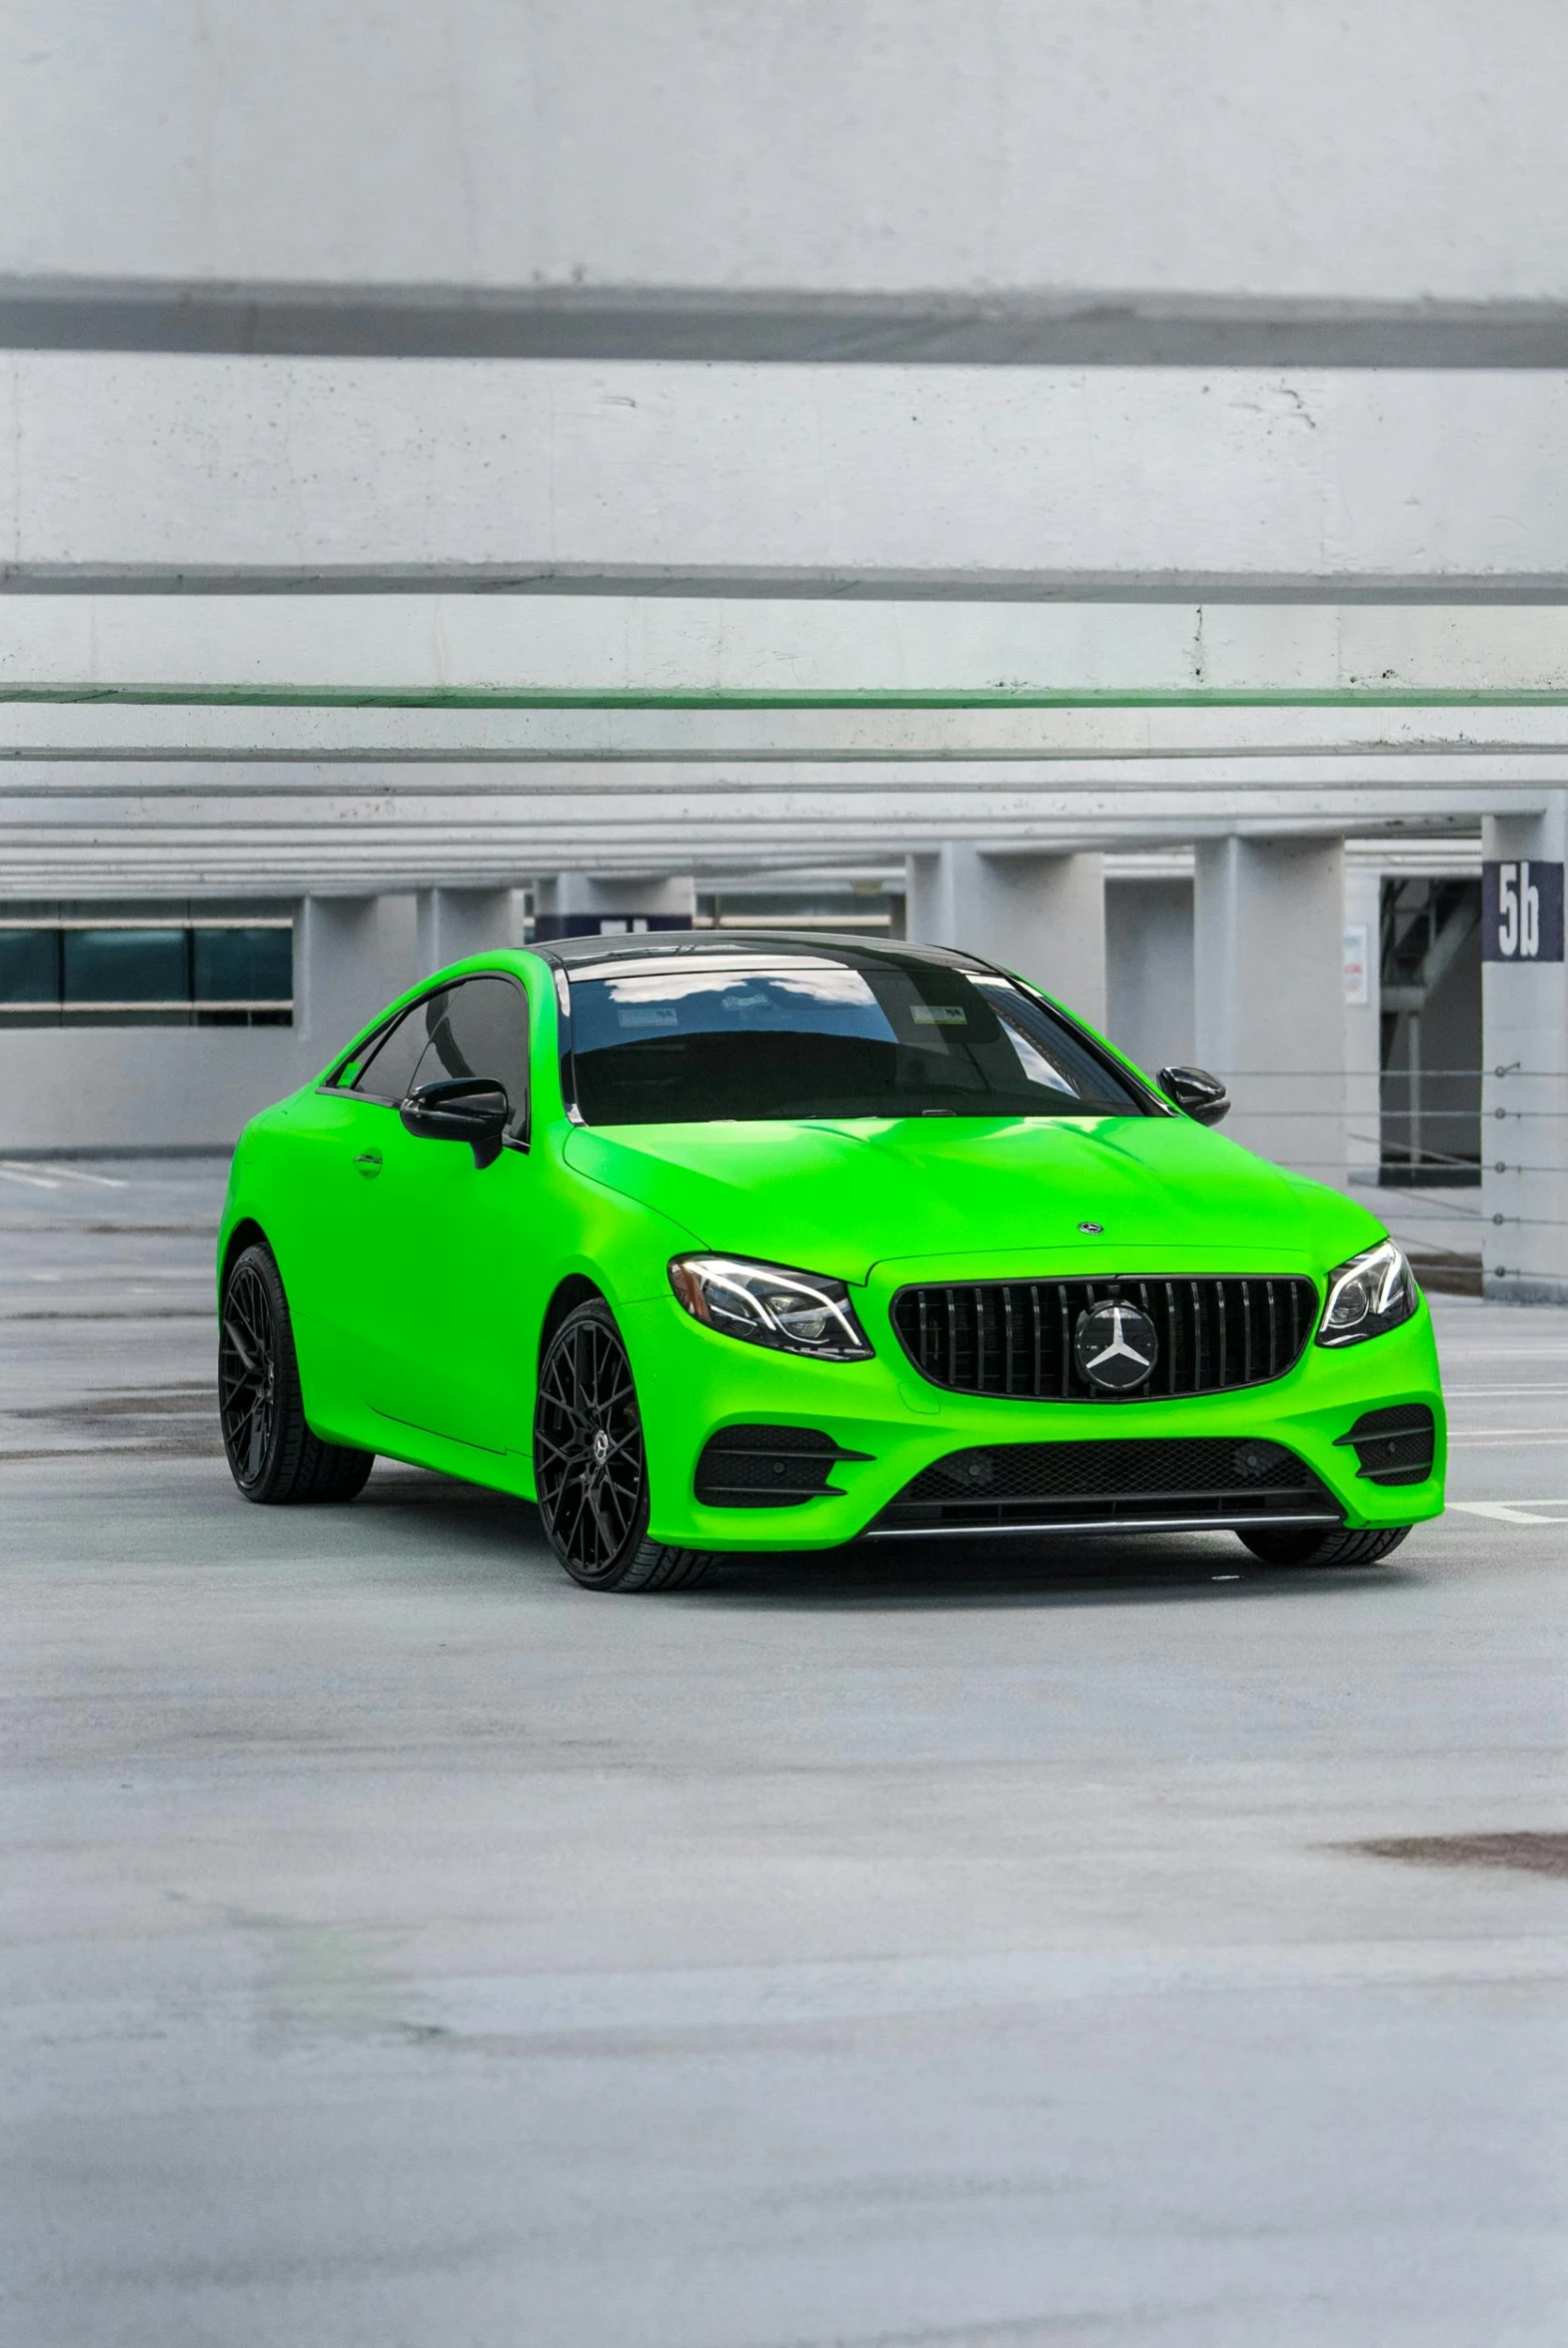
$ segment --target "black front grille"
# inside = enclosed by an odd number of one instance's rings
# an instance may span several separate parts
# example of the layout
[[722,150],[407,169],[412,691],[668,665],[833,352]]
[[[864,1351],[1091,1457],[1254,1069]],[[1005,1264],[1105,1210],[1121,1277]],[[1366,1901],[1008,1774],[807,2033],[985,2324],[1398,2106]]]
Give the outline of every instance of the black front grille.
[[1432,1410],[1423,1404],[1395,1405],[1363,1414],[1337,1442],[1354,1448],[1359,1462],[1359,1476],[1381,1485],[1401,1485],[1421,1482],[1431,1475],[1435,1453],[1435,1422]]
[[[897,1292],[891,1306],[892,1325],[909,1357],[924,1378],[949,1390],[1005,1397],[1083,1402],[1134,1401],[1233,1390],[1279,1377],[1297,1362],[1313,1329],[1317,1299],[1312,1281],[1300,1276],[1236,1276],[1101,1280],[1069,1279],[910,1286]],[[1110,1396],[1087,1383],[1076,1365],[1073,1342],[1079,1316],[1094,1303],[1116,1299],[1138,1306],[1154,1323],[1159,1349],[1150,1379],[1129,1393]]]
[[838,1491],[828,1479],[838,1460],[864,1458],[870,1455],[841,1449],[825,1431],[784,1425],[734,1425],[718,1431],[707,1443],[697,1465],[695,1488],[698,1501],[714,1506],[755,1507],[798,1505],[814,1497]]
[[988,1446],[954,1452],[925,1468],[891,1501],[869,1528],[873,1533],[1028,1528],[1141,1521],[1247,1523],[1274,1518],[1340,1520],[1341,1511],[1320,1479],[1284,1445],[1266,1439],[1208,1437],[1085,1441]]

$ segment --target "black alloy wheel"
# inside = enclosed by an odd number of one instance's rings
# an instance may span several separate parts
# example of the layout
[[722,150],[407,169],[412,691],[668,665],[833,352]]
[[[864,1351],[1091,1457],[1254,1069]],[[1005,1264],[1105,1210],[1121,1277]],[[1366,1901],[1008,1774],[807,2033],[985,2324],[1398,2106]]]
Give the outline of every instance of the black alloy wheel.
[[363,1488],[374,1462],[373,1453],[324,1441],[312,1432],[305,1416],[288,1303],[275,1259],[264,1244],[246,1246],[229,1268],[222,1294],[218,1378],[220,1417],[226,1453],[236,1485],[244,1497],[260,1504],[348,1500]]
[[1279,1566],[1351,1566],[1378,1563],[1402,1543],[1411,1528],[1407,1526],[1352,1530],[1342,1527],[1321,1528],[1304,1526],[1240,1531],[1239,1536],[1244,1546],[1264,1563]]
[[274,1444],[277,1412],[276,1324],[271,1297],[254,1250],[250,1249],[240,1258],[231,1274],[224,1299],[220,1333],[219,1388],[223,1433],[232,1471],[242,1491],[252,1490],[260,1481]]
[[536,1483],[546,1535],[566,1570],[585,1588],[609,1591],[665,1590],[690,1585],[704,1576],[710,1562],[708,1553],[672,1547],[649,1538],[650,1498],[646,1452],[632,1366],[610,1306],[595,1297],[572,1310],[552,1335],[542,1359],[534,1436]]

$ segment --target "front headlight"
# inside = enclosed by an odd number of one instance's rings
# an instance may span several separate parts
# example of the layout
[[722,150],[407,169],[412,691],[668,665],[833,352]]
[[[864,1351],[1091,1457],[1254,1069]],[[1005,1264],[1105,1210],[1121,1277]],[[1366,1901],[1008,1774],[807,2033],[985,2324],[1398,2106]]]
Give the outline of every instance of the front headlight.
[[693,1316],[716,1331],[776,1349],[836,1360],[865,1358],[873,1353],[854,1314],[845,1283],[835,1279],[759,1262],[709,1255],[692,1255],[673,1259],[668,1269],[677,1297]]
[[1358,1342],[1400,1325],[1415,1313],[1420,1292],[1404,1253],[1388,1239],[1335,1268],[1329,1275],[1328,1294],[1316,1341],[1321,1345],[1340,1346]]

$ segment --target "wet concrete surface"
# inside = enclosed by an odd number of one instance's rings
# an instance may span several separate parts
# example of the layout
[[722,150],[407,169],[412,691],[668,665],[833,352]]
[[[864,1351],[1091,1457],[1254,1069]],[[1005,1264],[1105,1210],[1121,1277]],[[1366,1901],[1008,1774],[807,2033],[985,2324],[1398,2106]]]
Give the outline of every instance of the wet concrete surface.
[[1225,1536],[750,1564],[669,1599],[588,1597],[559,1574],[526,1507],[385,1464],[352,1507],[262,1511],[235,1498],[212,1431],[210,1246],[223,1171],[210,1163],[0,1169],[0,1540],[6,1605],[0,2335],[22,2348],[1547,2348],[1568,2333],[1568,1886],[1556,1861],[1568,1829],[1568,1313],[1436,1300],[1456,1430],[1452,1512],[1375,1571],[1270,1573]]

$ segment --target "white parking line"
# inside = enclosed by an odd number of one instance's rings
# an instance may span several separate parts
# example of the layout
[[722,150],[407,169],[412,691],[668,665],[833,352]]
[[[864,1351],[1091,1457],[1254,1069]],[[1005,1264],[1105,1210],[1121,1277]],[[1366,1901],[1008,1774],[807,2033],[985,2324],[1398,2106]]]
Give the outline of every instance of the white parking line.
[[[124,1187],[129,1185],[126,1177],[112,1177],[90,1174],[72,1167],[50,1163],[47,1167],[47,1176],[53,1181],[74,1181],[99,1186]],[[16,1179],[43,1178],[31,1175],[16,1162],[0,1162],[0,1170],[12,1174]]]
[[43,1175],[26,1173],[10,1166],[0,1166],[0,1176],[15,1181],[34,1186],[53,1188],[60,1186],[56,1180]]
[[1385,1986],[1390,1988],[1472,1982],[1556,1981],[1568,1974],[1568,1951],[1560,1937],[1374,1940],[1142,1950],[1012,1951],[618,1971],[516,1973],[500,1976],[448,1976],[409,1984],[410,2013],[467,2036],[521,2038],[615,2031],[703,2031],[805,2025],[926,2013],[968,2013],[990,2007],[1036,2007],[1135,1996]]
[[1546,1395],[1568,1393],[1568,1383],[1543,1382],[1510,1384],[1501,1383],[1475,1387],[1445,1386],[1445,1399],[1489,1398],[1494,1395]]
[[1541,1499],[1532,1501],[1526,1506],[1516,1502],[1484,1501],[1461,1502],[1449,1501],[1447,1505],[1450,1512],[1470,1513],[1489,1520],[1522,1524],[1568,1524],[1568,1517],[1538,1513],[1542,1509],[1568,1509],[1568,1500]]
[[1556,1434],[1544,1434],[1527,1429],[1488,1430],[1485,1434],[1459,1436],[1450,1435],[1448,1448],[1521,1447],[1531,1445],[1551,1445],[1568,1446],[1568,1432]]

